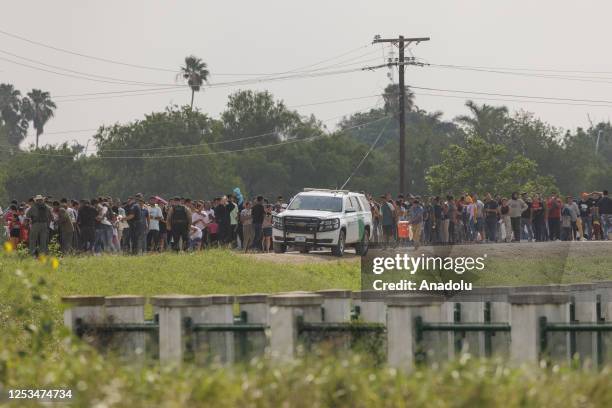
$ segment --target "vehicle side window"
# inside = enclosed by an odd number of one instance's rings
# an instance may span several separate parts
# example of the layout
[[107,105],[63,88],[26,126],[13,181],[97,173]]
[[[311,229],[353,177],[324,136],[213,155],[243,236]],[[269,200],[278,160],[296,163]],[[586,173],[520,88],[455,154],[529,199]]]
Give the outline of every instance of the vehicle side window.
[[370,205],[366,198],[363,196],[359,197],[359,199],[362,206],[363,211],[367,211],[370,209]]
[[350,197],[350,199],[353,203],[353,207],[356,211],[361,212],[363,211],[362,207],[357,197]]
[[355,207],[354,209],[353,204],[349,197],[348,196],[345,200],[345,210],[355,210]]

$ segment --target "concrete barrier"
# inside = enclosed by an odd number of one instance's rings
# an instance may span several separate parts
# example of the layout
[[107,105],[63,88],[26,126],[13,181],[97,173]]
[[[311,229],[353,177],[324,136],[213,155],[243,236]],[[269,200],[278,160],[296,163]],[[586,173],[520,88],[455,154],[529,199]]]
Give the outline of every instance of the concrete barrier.
[[387,308],[385,300],[389,295],[385,293],[377,291],[358,291],[352,293],[353,306],[359,306],[360,313],[359,317],[363,322],[380,323],[386,323],[386,318]]
[[270,296],[268,300],[270,307],[269,317],[270,325],[270,352],[272,357],[281,360],[290,359],[294,357],[298,344],[298,317],[302,318],[304,322],[321,322],[321,307],[323,303],[323,296],[311,293],[287,293]]
[[179,364],[183,361],[185,350],[184,327],[183,321],[185,317],[190,317],[199,321],[204,319],[204,315],[201,308],[208,305],[211,300],[207,297],[188,295],[164,295],[152,297],[151,302],[156,309],[159,317],[159,356],[161,364]]
[[[541,357],[540,352],[540,317],[546,317],[549,321],[558,322],[569,322],[569,306],[570,297],[566,292],[542,292],[514,293],[509,295],[508,300],[511,306],[511,316],[510,323],[512,328],[511,335],[510,357],[513,361],[521,363],[525,362],[538,363]],[[567,340],[563,341],[549,341],[552,356],[565,352],[567,357]]]
[[85,323],[101,323],[104,319],[104,308],[105,298],[102,296],[93,296],[76,295],[72,296],[65,296],[60,299],[67,307],[64,311],[64,325],[74,333],[80,335],[80,333],[76,333],[75,328],[77,319],[79,319]]
[[391,366],[408,371],[414,367],[415,359],[419,356],[435,357],[433,353],[449,355],[446,348],[440,338],[448,336],[437,332],[427,344],[427,349],[421,351],[415,335],[414,324],[415,318],[420,317],[427,321],[440,322],[445,321],[442,310],[444,300],[442,296],[423,294],[409,295],[391,296],[387,298],[387,342],[388,362]]
[[[105,324],[111,325],[116,323],[121,324],[144,324],[144,307],[147,299],[143,296],[127,295],[105,297]],[[139,359],[144,359],[144,355],[146,347],[146,341],[147,333],[140,331],[131,331],[127,332],[114,334],[111,338],[111,342],[110,347],[119,351],[120,355],[127,357],[139,356]]]
[[321,290],[314,293],[323,296],[323,309],[322,320],[325,322],[331,322],[336,323],[349,322],[351,318],[351,301],[352,293],[350,290],[338,289],[330,289],[326,290]]

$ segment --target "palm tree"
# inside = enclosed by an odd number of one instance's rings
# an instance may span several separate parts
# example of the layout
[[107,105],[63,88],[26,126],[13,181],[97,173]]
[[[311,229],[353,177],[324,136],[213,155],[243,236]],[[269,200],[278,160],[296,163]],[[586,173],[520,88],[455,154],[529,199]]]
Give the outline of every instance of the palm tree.
[[44,126],[50,118],[54,117],[54,111],[56,108],[56,104],[51,100],[49,92],[45,92],[38,89],[34,89],[26,95],[29,97],[23,100],[24,110],[29,120],[31,120],[36,131],[36,148],[38,149],[40,136],[44,131]]
[[207,68],[207,64],[197,57],[193,55],[185,57],[185,65],[180,68],[180,72],[178,75],[182,77],[186,81],[192,92],[190,108],[193,109],[194,96],[195,92],[199,91],[204,82],[207,82],[209,71]]
[[[399,111],[399,95],[400,89],[398,84],[394,83],[388,85],[384,90],[383,96],[384,102],[384,108],[386,112],[392,114],[396,115]],[[411,111],[414,107],[414,94],[407,85],[405,88],[405,111]]]
[[18,146],[25,137],[27,132],[28,125],[28,121],[23,111],[23,105],[20,91],[16,90],[11,84],[0,84],[0,118],[5,123],[8,133],[8,140],[11,145]]
[[462,115],[455,118],[455,121],[468,127],[472,134],[479,136],[492,143],[500,142],[507,124],[508,114],[508,109],[504,106],[497,107],[485,104],[479,105],[469,99],[465,104],[470,111],[471,115]]

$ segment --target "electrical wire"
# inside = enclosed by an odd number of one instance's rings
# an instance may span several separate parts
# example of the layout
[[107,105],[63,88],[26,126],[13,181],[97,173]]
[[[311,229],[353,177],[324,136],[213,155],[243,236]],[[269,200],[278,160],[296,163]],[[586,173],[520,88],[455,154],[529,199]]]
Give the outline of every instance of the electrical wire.
[[388,126],[389,122],[387,122],[383,127],[374,141],[366,153],[351,173],[347,179],[344,183],[340,188],[340,190],[344,189],[351,179],[354,176],[361,166],[365,161],[369,155],[374,149],[381,137],[384,133]]
[[[287,105],[287,107],[292,109],[302,107],[315,106],[327,104],[331,104],[344,102],[358,100],[367,99],[381,96],[381,94],[372,94],[368,95],[346,98],[336,99],[332,100],[328,100],[317,102],[293,105]],[[96,131],[100,129],[97,128],[89,128],[91,129],[71,130],[63,130],[51,132],[46,132],[43,134],[49,135],[54,134],[77,133]],[[178,92],[177,90],[173,90],[173,92]],[[326,120],[322,122],[329,121]]]
[[[20,36],[0,29],[0,34],[35,45],[76,56],[102,62],[124,66],[155,71],[178,73],[178,69],[163,68],[124,62],[107,58],[100,57],[83,53],[73,51],[63,48],[47,44]],[[213,75],[226,76],[245,76],[272,75],[285,74],[316,66],[345,56],[362,49],[370,46],[370,44],[365,44],[335,56],[310,64],[279,73],[264,74],[244,73],[237,74],[235,73],[223,73],[215,74]]]
[[535,99],[550,100],[557,101],[580,102],[591,103],[612,104],[612,101],[608,100],[581,99],[575,98],[546,97],[546,96],[521,95],[489,92],[458,90],[437,88],[416,86],[417,85],[408,85],[409,88],[430,91],[445,92],[449,92],[463,94],[470,94],[490,96],[497,96],[518,98]]
[[[473,96],[469,99],[482,100],[502,102],[514,102],[531,103],[538,104],[555,105],[572,106],[576,106],[597,107],[608,108],[612,107],[612,105],[598,104],[576,103],[565,102],[543,101],[536,100],[514,99],[506,99],[498,98],[482,97],[478,96],[474,97]],[[416,92],[415,95],[418,96],[426,96],[461,99],[465,100],[466,96],[437,94]]]
[[436,68],[461,70],[462,71],[469,71],[489,73],[526,77],[530,77],[561,80],[581,82],[600,83],[605,83],[609,84],[612,83],[612,78],[600,77],[588,77],[580,76],[560,75],[542,74],[538,73],[520,72],[500,70],[488,69],[465,66],[429,64],[429,66]]
[[[293,139],[288,141],[267,145],[242,148],[243,149],[220,151],[214,152],[173,155],[159,156],[96,156],[95,159],[156,159],[179,158],[183,158],[198,157],[218,155],[257,150],[300,142],[313,140],[324,137],[331,137],[327,134],[323,134],[307,138],[299,139]],[[74,155],[52,154],[37,152],[16,151],[17,154],[30,154],[47,157],[61,157],[74,159]],[[391,117],[393,115],[388,115],[378,119],[347,128],[341,130],[344,131],[359,127],[362,127]]]

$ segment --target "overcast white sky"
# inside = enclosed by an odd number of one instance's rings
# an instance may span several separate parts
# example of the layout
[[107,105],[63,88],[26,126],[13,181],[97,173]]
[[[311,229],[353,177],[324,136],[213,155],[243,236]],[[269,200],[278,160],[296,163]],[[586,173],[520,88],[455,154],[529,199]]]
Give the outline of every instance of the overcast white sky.
[[[312,64],[357,48],[361,49],[320,66],[330,65],[356,57],[347,63],[372,59],[362,65],[383,63],[382,46],[369,46],[374,35],[391,36],[431,36],[431,41],[414,48],[414,54],[432,63],[512,68],[533,68],[610,72],[599,74],[569,74],[597,77],[595,82],[495,74],[424,67],[409,67],[406,83],[424,87],[583,99],[612,100],[612,54],[608,52],[612,1],[519,0],[501,2],[488,0],[436,1],[408,1],[312,0],[299,2],[283,0],[239,1],[168,1],[154,0],[56,1],[4,0],[2,4],[1,30],[44,43],[78,52],[141,65],[169,68],[179,67],[187,54],[196,54],[209,64],[212,83],[243,79],[219,74],[281,72]],[[386,68],[375,71],[226,88],[207,89],[196,96],[196,105],[216,117],[223,109],[229,93],[241,88],[267,89],[291,106],[380,93],[388,81]],[[76,139],[84,144],[93,132],[56,133],[139,119],[146,113],[161,110],[169,104],[189,103],[189,90],[172,93],[70,102],[59,102],[56,116],[46,127],[45,143]],[[142,82],[176,84],[173,73],[139,69],[98,62],[36,46],[0,34],[0,50],[49,64],[97,75]],[[16,65],[0,59],[0,82],[11,82],[24,93],[33,87],[48,90],[53,96],[140,89],[138,85],[118,85],[65,77]],[[608,120],[612,107],[565,106],[518,102],[506,103],[513,109],[526,109],[555,125],[567,128],[588,125],[587,113],[595,120]],[[313,113],[320,119],[332,118],[375,105],[377,98],[297,108],[303,114]],[[465,99],[417,95],[416,104],[427,110],[442,110],[448,119],[465,112]],[[34,64],[0,52],[0,57],[28,64]]]

